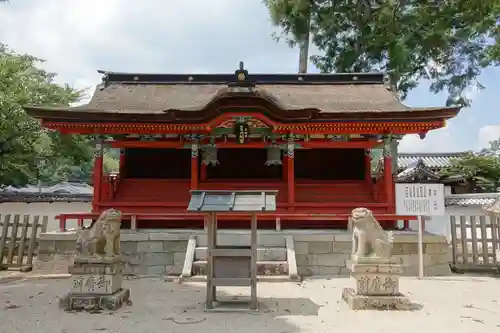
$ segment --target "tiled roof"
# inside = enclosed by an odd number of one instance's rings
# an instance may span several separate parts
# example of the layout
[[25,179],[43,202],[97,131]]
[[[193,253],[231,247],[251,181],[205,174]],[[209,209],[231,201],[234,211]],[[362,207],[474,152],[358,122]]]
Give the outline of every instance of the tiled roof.
[[437,181],[441,178],[428,167],[425,164],[421,158],[415,163],[410,164],[407,168],[397,174],[397,182],[406,182],[429,181]]
[[8,193],[0,192],[0,203],[5,202],[23,202],[27,203],[40,202],[92,202],[92,195],[84,194],[46,194],[24,193],[23,192],[17,193]]
[[0,193],[34,193],[38,194],[39,192],[45,194],[92,194],[94,189],[90,185],[83,183],[66,182],[62,182],[57,184],[49,186],[42,186],[39,190],[39,186],[29,185],[19,188],[18,187],[8,186],[1,190],[0,189]]
[[484,211],[487,213],[497,215],[497,216],[500,215],[500,197],[499,197],[495,199],[495,200],[488,204],[484,205]]
[[50,186],[42,186],[40,190],[37,186],[30,185],[20,188],[10,186],[3,188],[0,192],[0,202],[91,202],[93,194],[93,189],[89,184],[63,182]]
[[468,194],[454,194],[446,196],[445,200],[446,206],[489,206],[493,204],[496,200],[500,199],[500,193],[470,193]]
[[429,168],[436,168],[438,169],[450,166],[452,160],[460,157],[465,152],[457,152],[453,153],[398,153],[398,170],[403,170],[409,167],[413,164],[415,164],[421,159],[425,165]]

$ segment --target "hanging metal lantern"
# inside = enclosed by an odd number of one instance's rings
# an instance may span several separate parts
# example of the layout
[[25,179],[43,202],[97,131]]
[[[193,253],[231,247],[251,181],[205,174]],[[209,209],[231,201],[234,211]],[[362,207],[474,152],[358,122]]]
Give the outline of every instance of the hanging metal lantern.
[[281,157],[281,148],[277,144],[273,144],[267,147],[267,160],[265,164],[267,166],[276,165],[280,165],[282,164]]
[[217,147],[214,145],[208,145],[204,147],[202,155],[202,163],[205,165],[210,165],[214,166],[218,164],[219,164],[219,162],[217,158]]

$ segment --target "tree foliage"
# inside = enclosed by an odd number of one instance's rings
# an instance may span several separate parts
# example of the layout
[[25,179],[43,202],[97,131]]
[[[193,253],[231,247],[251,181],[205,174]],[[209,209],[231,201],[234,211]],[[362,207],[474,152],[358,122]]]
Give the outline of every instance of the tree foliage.
[[322,72],[355,72],[384,71],[388,72],[391,83],[403,98],[422,79],[431,80],[431,92],[447,91],[448,95],[447,104],[469,105],[469,101],[466,96],[467,89],[483,87],[476,80],[486,66],[500,65],[500,0],[484,0],[480,1],[460,0],[427,1],[413,0],[342,0],[338,1],[322,0],[264,0],[274,24],[280,27],[289,44],[293,46],[305,33],[305,29],[310,29],[313,42],[323,54],[311,57],[314,63]]
[[477,190],[487,192],[496,192],[500,186],[500,151],[498,141],[497,140],[490,143],[490,147],[477,153],[472,152],[468,152],[459,159],[453,160],[451,166],[442,171],[442,176],[449,178],[464,179],[470,193]]
[[61,86],[54,82],[55,74],[47,72],[37,67],[42,60],[26,54],[17,54],[0,44],[0,185],[22,185],[40,180],[51,181],[67,180],[75,172],[75,168],[88,163],[92,157],[92,153],[89,138],[82,136],[68,136],[42,129],[37,121],[28,116],[24,111],[22,105],[68,105],[79,100],[83,92],[76,90],[67,85]]

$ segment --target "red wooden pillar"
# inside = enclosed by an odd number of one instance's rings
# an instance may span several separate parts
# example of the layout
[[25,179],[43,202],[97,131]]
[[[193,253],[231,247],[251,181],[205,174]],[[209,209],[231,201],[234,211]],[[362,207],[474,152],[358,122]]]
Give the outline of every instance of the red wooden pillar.
[[365,180],[368,184],[372,184],[372,179],[371,160],[371,154],[370,149],[365,149],[364,161],[365,171]]
[[293,141],[292,143],[288,143],[286,161],[287,188],[288,192],[288,203],[290,211],[294,211],[295,201],[295,183],[294,160],[294,146]]
[[287,181],[288,177],[288,156],[286,153],[283,157],[282,174],[282,179],[285,183]]
[[200,166],[200,181],[206,181],[207,179],[207,165],[202,163]]
[[123,148],[120,149],[119,164],[119,177],[122,178],[123,178],[124,174],[125,160],[125,149]]
[[395,201],[394,192],[395,192],[394,185],[394,179],[392,173],[393,173],[392,168],[392,159],[390,147],[390,138],[384,145],[384,174],[385,190],[387,201],[390,206],[390,208],[392,211],[395,205]]
[[198,152],[198,147],[197,143],[192,145],[191,154],[191,186],[191,190],[195,190],[198,189],[199,181],[198,177],[199,173]]
[[94,159],[93,182],[93,210],[96,211],[98,210],[98,205],[101,201],[103,174],[103,146],[102,141],[96,144],[94,155]]

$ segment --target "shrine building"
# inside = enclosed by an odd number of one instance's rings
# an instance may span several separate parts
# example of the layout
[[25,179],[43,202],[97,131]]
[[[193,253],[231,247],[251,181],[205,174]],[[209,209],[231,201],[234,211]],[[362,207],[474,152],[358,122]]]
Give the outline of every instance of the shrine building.
[[[402,104],[381,73],[301,74],[252,74],[241,65],[232,74],[155,74],[102,72],[103,78],[88,104],[72,107],[29,106],[25,108],[29,115],[40,120],[43,127],[69,135],[78,134],[97,135],[93,181],[93,215],[111,207],[121,210],[125,216],[124,228],[164,228],[203,229],[204,215],[186,212],[192,190],[278,190],[276,212],[259,214],[258,227],[262,229],[346,228],[348,216],[353,208],[368,207],[385,228],[394,228],[396,220],[411,220],[413,216],[397,216],[395,209],[396,150],[397,142],[404,134],[419,134],[423,139],[428,132],[445,126],[446,121],[458,115],[460,107],[438,107],[412,108]],[[103,173],[103,151],[105,147],[121,149],[119,174],[108,175]],[[248,228],[250,215],[227,212],[219,216],[219,228]],[[372,171],[372,150],[383,148],[383,166],[379,175]],[[61,230],[68,218],[84,219],[90,215],[81,212],[61,215]]]

